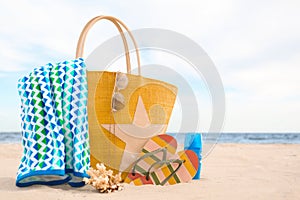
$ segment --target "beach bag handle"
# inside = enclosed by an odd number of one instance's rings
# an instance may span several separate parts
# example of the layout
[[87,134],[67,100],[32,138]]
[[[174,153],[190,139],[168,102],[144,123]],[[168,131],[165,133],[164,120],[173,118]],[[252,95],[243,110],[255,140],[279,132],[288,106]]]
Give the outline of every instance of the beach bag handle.
[[128,33],[135,47],[136,54],[137,58],[138,71],[138,75],[141,75],[140,62],[140,57],[138,47],[136,42],[132,34],[126,25],[120,20],[114,17],[101,15],[93,18],[86,24],[81,33],[77,44],[76,53],[76,58],[79,58],[83,56],[85,40],[88,32],[92,27],[94,24],[100,20],[105,19],[111,21],[117,28],[121,35],[123,42],[125,50],[126,63],[127,67],[127,73],[131,74],[131,69],[130,58],[127,41],[125,37],[124,33],[121,27],[122,26]]

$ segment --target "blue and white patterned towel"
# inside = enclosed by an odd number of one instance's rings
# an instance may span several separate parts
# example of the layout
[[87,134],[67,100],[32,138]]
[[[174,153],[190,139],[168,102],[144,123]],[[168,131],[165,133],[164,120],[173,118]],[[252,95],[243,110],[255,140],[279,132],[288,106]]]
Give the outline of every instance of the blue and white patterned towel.
[[86,67],[82,58],[55,64],[49,64],[35,69],[29,75],[25,76],[18,81],[18,91],[21,99],[22,141],[24,151],[18,171],[17,176],[16,185],[20,187],[29,186],[35,184],[55,185],[68,182],[72,186],[83,186],[82,177],[87,177],[86,171],[89,169],[90,163],[87,112],[87,88]]

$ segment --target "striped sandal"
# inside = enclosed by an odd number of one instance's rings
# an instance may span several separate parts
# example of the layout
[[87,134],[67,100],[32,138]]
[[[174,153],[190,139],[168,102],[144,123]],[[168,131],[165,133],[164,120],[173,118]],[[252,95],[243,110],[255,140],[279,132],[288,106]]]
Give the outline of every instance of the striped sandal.
[[[159,161],[153,164],[149,167],[148,171],[145,176],[140,176],[132,181],[133,184],[138,186],[139,185],[151,184],[158,185],[171,185],[179,183],[185,183],[191,181],[194,176],[197,172],[199,164],[198,157],[193,151],[189,150],[185,150],[178,153],[178,159],[172,159],[163,161]],[[157,164],[160,168],[153,171],[152,170]]]
[[175,154],[177,147],[177,141],[172,136],[164,134],[160,135],[158,135],[151,138],[145,145],[142,150],[141,155],[138,160],[136,160],[133,164],[132,170],[131,171],[127,176],[124,181],[125,183],[129,183],[136,179],[137,179],[144,176],[148,174],[148,169],[153,165],[153,169],[157,169],[161,166],[158,165],[160,164],[152,165],[160,161],[165,161]]

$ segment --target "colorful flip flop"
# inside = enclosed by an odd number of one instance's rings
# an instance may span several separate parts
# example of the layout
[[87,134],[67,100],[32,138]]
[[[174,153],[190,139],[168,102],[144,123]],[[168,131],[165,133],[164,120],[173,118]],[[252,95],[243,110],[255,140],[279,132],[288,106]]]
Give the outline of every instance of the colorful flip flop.
[[[176,153],[177,145],[177,141],[172,136],[164,134],[160,135],[158,135],[153,137],[147,142],[143,148],[139,158],[133,165],[131,172],[128,174],[124,181],[125,183],[129,183],[136,179],[140,178],[144,176],[148,173],[148,169],[155,163],[159,162],[160,161],[166,161]],[[152,168],[156,169],[160,167],[159,165],[156,165]]]
[[[198,158],[196,154],[190,150],[180,151],[176,156],[179,158],[176,158],[164,161],[157,161],[160,168],[153,171],[150,170],[154,167],[155,163],[150,167],[148,172],[144,176],[138,175],[140,176],[131,182],[135,185],[143,185],[147,184],[162,185],[171,185],[179,183],[183,183],[191,181],[197,172],[199,164]],[[162,167],[161,164],[165,164]]]

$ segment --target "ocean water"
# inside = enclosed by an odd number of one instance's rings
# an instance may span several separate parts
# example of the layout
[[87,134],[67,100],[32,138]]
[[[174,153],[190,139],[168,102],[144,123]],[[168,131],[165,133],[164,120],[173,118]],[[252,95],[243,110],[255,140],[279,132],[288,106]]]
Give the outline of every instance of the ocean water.
[[219,138],[218,139],[218,143],[236,143],[257,144],[300,144],[300,133],[227,133],[225,134],[221,134]]
[[[217,135],[220,137],[216,137],[216,135],[210,134],[203,134],[203,142],[206,143],[215,143],[217,140],[217,143],[231,143],[254,144],[300,144],[300,133],[222,133]],[[0,132],[0,143],[21,143],[22,141],[21,133],[19,132]]]
[[22,141],[21,133],[19,132],[0,132],[0,143],[21,143]]

